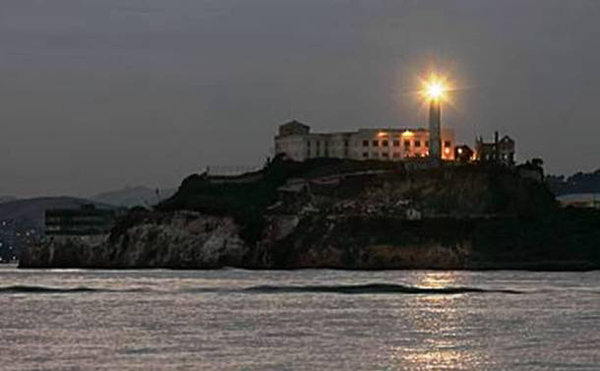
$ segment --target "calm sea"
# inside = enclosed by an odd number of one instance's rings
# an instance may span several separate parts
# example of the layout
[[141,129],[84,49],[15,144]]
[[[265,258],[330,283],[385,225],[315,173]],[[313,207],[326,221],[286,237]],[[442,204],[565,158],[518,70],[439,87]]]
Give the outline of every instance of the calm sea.
[[152,270],[148,271],[18,270],[13,267],[0,267],[0,370],[600,370],[600,272],[576,273],[414,271],[359,272],[318,270],[288,271],[246,271],[242,270],[186,271]]

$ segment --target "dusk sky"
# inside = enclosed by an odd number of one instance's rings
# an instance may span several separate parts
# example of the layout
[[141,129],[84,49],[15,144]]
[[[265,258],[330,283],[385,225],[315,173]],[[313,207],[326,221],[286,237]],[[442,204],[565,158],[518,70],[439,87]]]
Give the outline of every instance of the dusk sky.
[[3,0],[0,4],[0,174],[0,195],[32,196],[65,194],[84,196],[129,185],[174,187],[188,174],[202,171],[206,165],[260,165],[271,154],[276,126],[294,117],[312,126],[314,131],[353,130],[360,127],[405,127],[426,125],[426,114],[415,95],[419,78],[434,68],[447,74],[458,90],[452,93],[453,104],[444,108],[442,125],[456,129],[458,141],[471,145],[478,134],[491,139],[495,129],[516,139],[518,161],[542,157],[548,172],[567,174],[600,168],[600,47],[600,0],[526,1],[442,0],[438,1],[260,0]]

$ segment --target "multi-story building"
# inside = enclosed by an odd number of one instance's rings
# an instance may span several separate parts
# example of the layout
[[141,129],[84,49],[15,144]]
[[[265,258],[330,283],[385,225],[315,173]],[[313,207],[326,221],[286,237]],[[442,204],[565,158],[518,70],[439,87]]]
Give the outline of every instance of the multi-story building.
[[108,232],[112,226],[116,215],[115,210],[107,209],[99,209],[92,205],[84,205],[77,209],[52,209],[46,210],[45,215],[46,235],[88,235],[103,234]]
[[515,141],[507,135],[503,136],[501,140],[499,137],[499,133],[495,132],[494,142],[489,143],[484,141],[482,137],[476,139],[476,159],[482,162],[499,163],[508,166],[515,166]]
[[[291,159],[298,161],[321,157],[341,158],[359,160],[389,160],[393,161],[411,158],[427,157],[429,153],[429,130],[421,128],[365,128],[352,132],[324,133],[311,133],[309,126],[294,120],[280,126],[278,134],[275,138],[275,154],[284,154]],[[443,160],[454,160],[455,135],[452,129],[441,129],[441,156]]]

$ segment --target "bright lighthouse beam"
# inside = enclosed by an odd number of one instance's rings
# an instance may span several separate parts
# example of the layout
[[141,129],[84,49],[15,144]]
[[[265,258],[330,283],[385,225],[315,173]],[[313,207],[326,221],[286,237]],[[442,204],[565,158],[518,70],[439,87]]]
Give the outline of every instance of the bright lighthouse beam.
[[438,99],[442,97],[445,91],[444,87],[441,83],[437,82],[433,82],[427,86],[427,88],[426,92],[428,97],[433,100]]
[[439,77],[436,75],[432,75],[429,79],[423,82],[423,87],[422,94],[426,99],[431,100],[443,100],[445,97],[448,90],[447,84],[445,83],[444,79]]

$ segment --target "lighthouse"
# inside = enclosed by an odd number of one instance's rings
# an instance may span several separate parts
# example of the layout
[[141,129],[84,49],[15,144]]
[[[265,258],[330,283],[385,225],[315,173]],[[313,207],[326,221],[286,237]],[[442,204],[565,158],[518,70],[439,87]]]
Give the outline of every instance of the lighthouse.
[[439,164],[441,160],[442,156],[441,129],[441,104],[446,91],[446,87],[443,80],[436,75],[432,75],[429,80],[425,84],[424,94],[429,103],[429,158],[433,164]]

